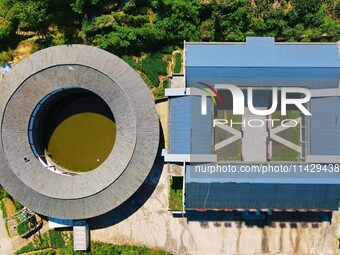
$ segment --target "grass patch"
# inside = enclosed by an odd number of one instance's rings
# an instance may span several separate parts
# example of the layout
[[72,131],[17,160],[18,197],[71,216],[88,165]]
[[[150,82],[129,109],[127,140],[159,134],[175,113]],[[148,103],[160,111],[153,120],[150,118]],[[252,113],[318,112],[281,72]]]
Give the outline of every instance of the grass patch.
[[[229,145],[222,148],[216,151],[217,156],[219,161],[240,161],[241,159],[241,140],[237,140]],[[233,110],[218,109],[216,110],[215,111],[215,119],[225,119],[229,121],[229,123],[232,119],[233,123],[239,122],[238,123],[242,122],[241,121],[241,116],[239,115],[233,115]],[[214,129],[215,135],[214,133],[215,143],[216,144],[220,142],[233,136],[232,134],[218,127],[215,127]],[[233,128],[236,130],[240,131],[241,129],[241,125],[237,124],[233,124]],[[226,124],[230,126],[230,123]]]
[[153,84],[150,80],[145,74],[140,72],[139,74],[145,83],[146,83],[149,88],[152,88],[153,86]]
[[159,76],[168,74],[167,73],[167,62],[163,60],[163,55],[160,53],[157,53],[153,54],[149,54],[144,58],[142,59],[141,66],[141,70],[148,78],[150,80],[153,87],[158,87],[160,83],[160,81]]
[[[284,145],[272,140],[272,161],[300,161],[300,153],[292,149],[287,147]],[[297,145],[300,145],[300,124],[296,125],[298,126],[288,128],[276,134],[286,140]],[[282,120],[287,119],[296,119],[300,117],[300,110],[288,110],[286,116],[281,116],[281,111],[275,111],[272,115],[272,119],[278,119],[281,121],[274,121],[274,128],[280,126]]]
[[7,198],[4,200],[4,204],[6,217],[10,216],[15,214],[17,210],[15,204],[10,198]]
[[275,111],[271,116],[272,119],[277,119],[280,121],[274,121],[273,125],[273,129],[274,128],[280,125],[281,125],[281,121],[285,119],[296,119],[300,117],[300,111],[298,110],[287,110],[287,114],[286,116],[282,116],[281,113],[281,111]]
[[272,156],[272,161],[287,161],[291,162],[291,161],[295,162],[300,160],[300,153],[279,143],[274,140],[272,140],[272,151],[273,149]]
[[241,140],[237,140],[229,145],[223,147],[215,152],[217,154],[218,160],[219,161],[240,161],[241,159]]
[[[240,123],[241,121],[241,115],[233,115],[233,110],[220,109],[216,109],[215,112],[215,119],[225,119],[229,121],[229,123],[231,119],[233,123]],[[241,130],[241,124],[233,124],[233,128],[239,131]],[[226,124],[230,126],[230,123]]]
[[136,60],[129,56],[125,55],[122,58],[123,60],[133,68],[135,69],[139,69],[140,67]]
[[170,185],[169,204],[169,209],[172,210],[183,210],[183,205],[182,201],[183,195],[183,177],[171,177],[170,180]]
[[300,124],[297,125],[297,126],[289,128],[278,133],[276,134],[279,136],[297,145],[300,145]]

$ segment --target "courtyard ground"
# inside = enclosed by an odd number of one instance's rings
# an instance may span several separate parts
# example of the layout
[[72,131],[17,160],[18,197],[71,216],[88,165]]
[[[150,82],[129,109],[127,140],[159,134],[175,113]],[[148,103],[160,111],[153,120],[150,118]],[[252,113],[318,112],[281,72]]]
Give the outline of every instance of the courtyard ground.
[[[168,198],[169,184],[166,166],[161,175],[157,186],[149,198],[139,209],[124,220],[106,228],[91,231],[91,240],[110,243],[123,244],[143,245],[153,248],[161,248],[176,254],[203,254],[207,255],[222,254],[288,254],[292,255],[311,254],[337,254],[337,236],[340,220],[340,216],[338,212],[333,213],[332,222],[295,221],[282,218],[282,221],[274,222],[270,225],[260,226],[233,219],[227,213],[219,215],[219,217],[206,213],[194,213],[195,217],[182,218],[173,216],[168,210]],[[133,203],[138,203],[135,199]]]
[[[147,180],[137,193],[127,202],[101,219],[96,220],[89,224],[94,228],[91,232],[91,240],[95,241],[119,244],[144,245],[153,248],[161,248],[178,255],[187,254],[204,255],[237,254],[241,255],[270,254],[281,254],[300,255],[304,254],[333,255],[337,254],[338,244],[337,236],[340,224],[340,212],[333,212],[332,222],[320,221],[314,217],[287,216],[273,217],[274,221],[257,224],[241,221],[239,217],[231,213],[205,212],[194,212],[186,217],[174,217],[168,209],[169,179],[167,166],[163,164],[162,157],[158,159]],[[166,103],[156,107],[160,110],[161,122],[167,119],[164,114]]]

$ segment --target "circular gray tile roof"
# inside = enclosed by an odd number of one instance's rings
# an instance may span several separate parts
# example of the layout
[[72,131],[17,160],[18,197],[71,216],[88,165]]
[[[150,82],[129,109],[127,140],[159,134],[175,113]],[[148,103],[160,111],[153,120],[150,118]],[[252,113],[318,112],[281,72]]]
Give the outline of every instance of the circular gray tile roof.
[[[39,213],[52,217],[70,219],[82,219],[97,216],[115,208],[129,198],[141,185],[151,169],[157,152],[159,140],[159,128],[158,119],[154,103],[149,90],[139,76],[132,68],[119,58],[107,52],[93,47],[81,45],[70,45],[53,47],[37,52],[21,62],[0,83],[0,114],[2,122],[1,128],[0,161],[0,184],[15,198],[26,206]],[[48,170],[37,160],[30,147],[28,136],[28,123],[37,104],[48,94],[59,89],[77,87],[89,90],[100,96],[109,106],[115,118],[117,129],[115,145],[105,162],[93,171],[75,176],[66,176],[54,173]],[[24,157],[30,158],[28,162],[23,161]]]

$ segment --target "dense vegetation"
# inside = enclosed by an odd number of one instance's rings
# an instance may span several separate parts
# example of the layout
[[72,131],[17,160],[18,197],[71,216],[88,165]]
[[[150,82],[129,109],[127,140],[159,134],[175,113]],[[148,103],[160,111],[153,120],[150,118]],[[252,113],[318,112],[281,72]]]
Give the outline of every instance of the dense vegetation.
[[[69,237],[67,233],[63,234],[63,233],[59,231],[49,230],[49,231],[45,233],[42,235],[38,235],[33,242],[31,242],[14,253],[17,254],[15,255],[26,253],[33,251],[38,251],[50,248],[55,249],[64,248],[66,245],[66,241],[68,241]],[[44,254],[50,254],[48,253],[41,253]],[[54,254],[56,253],[51,253]]]
[[64,233],[59,231],[50,230],[41,236],[39,235],[34,241],[23,247],[15,252],[16,255],[27,253],[36,251],[33,253],[29,253],[36,255],[74,255],[85,254],[106,255],[110,254],[115,255],[134,254],[149,255],[172,255],[164,251],[154,249],[150,249],[146,247],[142,247],[123,245],[117,245],[97,243],[95,242],[91,244],[91,252],[74,252],[73,247],[72,236],[65,232]]
[[[129,1],[117,0],[0,0],[0,62],[10,61],[13,56],[12,51],[24,39],[37,35],[33,42],[36,50],[53,45],[72,43],[82,43],[96,46],[105,49],[129,60],[128,63],[138,70],[142,77],[153,90],[155,95],[163,95],[163,85],[164,77],[155,77],[165,74],[166,68],[158,54],[171,54],[174,49],[182,47],[184,40],[191,41],[244,41],[246,36],[275,36],[277,41],[338,41],[340,34],[340,0],[183,0],[133,0]],[[154,58],[158,64],[149,65]],[[175,71],[180,69],[176,60]],[[169,73],[174,69],[167,69]]]
[[215,0],[207,1],[193,0],[189,1],[181,0],[132,0],[123,6],[122,2],[127,1],[71,0],[67,1],[63,0],[0,0],[0,40],[10,39],[17,31],[33,31],[47,38],[56,34],[56,30],[51,28],[57,28],[59,33],[59,40],[55,38],[50,43],[59,43],[86,42],[112,51],[116,53],[124,52],[128,53],[146,51],[148,52],[168,46],[182,45],[183,40],[194,41],[243,41],[246,36],[275,36],[281,39],[301,40],[305,38],[315,40],[337,39],[339,35],[340,2],[336,0],[224,0]]
[[175,65],[173,71],[175,73],[180,73],[181,71],[182,55],[181,53],[177,52],[175,55]]
[[0,185],[0,201],[5,198],[9,197],[9,195],[5,189],[3,189]]

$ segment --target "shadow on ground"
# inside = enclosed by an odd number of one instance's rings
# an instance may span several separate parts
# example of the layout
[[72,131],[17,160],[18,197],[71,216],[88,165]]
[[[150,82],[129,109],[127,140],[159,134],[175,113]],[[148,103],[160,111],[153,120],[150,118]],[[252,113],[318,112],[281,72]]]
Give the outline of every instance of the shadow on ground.
[[158,184],[163,170],[164,162],[163,158],[160,154],[161,149],[164,148],[164,144],[163,131],[160,124],[160,139],[159,152],[156,158],[152,168],[149,174],[144,182],[138,190],[126,201],[122,204],[116,208],[101,216],[89,219],[88,220],[91,230],[105,228],[116,224],[124,220],[132,215],[141,208],[150,197],[156,188]]
[[309,224],[310,222],[313,228],[318,228],[318,223],[325,222],[323,221],[331,222],[332,216],[332,212],[277,212],[270,215],[265,215],[264,219],[255,220],[247,217],[252,217],[250,216],[245,216],[243,212],[235,212],[237,211],[229,212],[191,212],[187,212],[185,216],[188,222],[192,221],[196,221],[200,222],[202,228],[206,228],[210,226],[209,222],[214,222],[213,227],[218,227],[223,225],[226,227],[231,227],[231,222],[233,222],[241,226],[243,222],[246,227],[263,227],[267,226],[272,227],[277,227],[284,228],[289,226],[292,228],[297,227],[297,223],[301,224],[302,227],[307,227],[308,222]]

